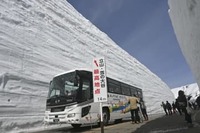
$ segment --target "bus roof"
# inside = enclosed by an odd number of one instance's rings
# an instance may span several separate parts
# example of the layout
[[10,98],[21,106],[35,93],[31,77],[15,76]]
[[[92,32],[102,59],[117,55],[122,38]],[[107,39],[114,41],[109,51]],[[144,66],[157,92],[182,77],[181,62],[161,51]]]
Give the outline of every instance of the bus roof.
[[88,71],[91,72],[91,69],[85,68],[78,68],[76,69],[72,69],[65,72],[60,73],[55,75],[54,77],[55,77],[68,73],[73,72],[77,70],[82,71],[80,70],[84,71]]

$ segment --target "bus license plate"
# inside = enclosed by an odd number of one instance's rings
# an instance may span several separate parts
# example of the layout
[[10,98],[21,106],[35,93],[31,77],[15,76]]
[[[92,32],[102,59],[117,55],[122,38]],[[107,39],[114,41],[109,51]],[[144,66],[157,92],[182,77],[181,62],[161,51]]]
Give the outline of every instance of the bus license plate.
[[59,119],[54,119],[53,121],[54,123],[58,123],[59,121]]

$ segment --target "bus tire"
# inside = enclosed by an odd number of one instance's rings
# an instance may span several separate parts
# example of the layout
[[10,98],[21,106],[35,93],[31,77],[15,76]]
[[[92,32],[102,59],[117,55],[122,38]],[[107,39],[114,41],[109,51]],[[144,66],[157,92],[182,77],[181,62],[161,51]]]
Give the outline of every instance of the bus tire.
[[80,128],[81,124],[72,124],[70,125],[74,128]]
[[104,126],[107,126],[109,121],[110,116],[109,112],[107,108],[103,108],[103,120]]

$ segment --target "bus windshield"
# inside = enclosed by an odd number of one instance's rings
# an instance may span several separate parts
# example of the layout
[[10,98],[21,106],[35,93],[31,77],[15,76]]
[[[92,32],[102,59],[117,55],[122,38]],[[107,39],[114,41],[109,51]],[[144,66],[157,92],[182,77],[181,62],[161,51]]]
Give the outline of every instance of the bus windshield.
[[75,76],[75,72],[70,72],[72,73],[68,73],[54,78],[53,79],[50,84],[48,98],[63,97],[68,98],[72,98],[72,100],[76,98],[76,94],[79,86],[78,79],[78,78],[79,77]]

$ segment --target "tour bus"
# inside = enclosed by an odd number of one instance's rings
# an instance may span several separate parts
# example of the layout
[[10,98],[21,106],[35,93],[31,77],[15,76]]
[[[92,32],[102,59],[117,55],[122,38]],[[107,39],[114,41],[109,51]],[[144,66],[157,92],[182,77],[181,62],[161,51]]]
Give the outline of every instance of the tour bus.
[[[48,124],[55,124],[60,123],[58,124],[64,123],[71,124],[74,128],[78,128],[82,125],[97,124],[100,122],[100,107],[98,102],[94,102],[93,97],[93,81],[92,72],[88,70],[84,69],[79,69],[77,70],[72,70],[55,76],[50,83],[48,97],[46,103],[46,108],[44,121]],[[116,121],[118,122],[127,117],[131,118],[131,114],[129,112],[129,105],[128,101],[129,97],[135,95],[139,98],[143,98],[142,90],[138,88],[116,80],[107,77],[107,82],[108,98],[107,102],[103,102],[102,105],[103,117],[103,121],[104,125],[107,125],[109,121]]]

